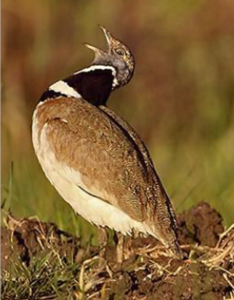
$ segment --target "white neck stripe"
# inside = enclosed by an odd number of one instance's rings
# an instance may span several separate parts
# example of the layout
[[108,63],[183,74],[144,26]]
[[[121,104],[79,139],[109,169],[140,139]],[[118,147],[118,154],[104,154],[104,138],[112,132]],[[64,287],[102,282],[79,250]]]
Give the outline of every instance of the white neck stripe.
[[110,70],[112,71],[112,75],[115,77],[116,76],[116,72],[115,68],[111,66],[97,65],[93,65],[89,67],[88,67],[74,73],[74,75],[77,74],[84,72],[88,72],[98,70]]
[[64,94],[64,95],[73,97],[78,98],[82,98],[80,94],[77,91],[71,87],[65,82],[61,80],[53,84],[49,87],[49,90],[53,90],[54,92],[58,92]]
[[88,72],[98,70],[111,70],[112,72],[112,74],[114,78],[112,86],[112,91],[117,85],[118,87],[118,81],[116,77],[117,72],[115,68],[111,66],[97,65],[93,65],[89,67],[88,67],[74,73],[74,75],[84,72]]

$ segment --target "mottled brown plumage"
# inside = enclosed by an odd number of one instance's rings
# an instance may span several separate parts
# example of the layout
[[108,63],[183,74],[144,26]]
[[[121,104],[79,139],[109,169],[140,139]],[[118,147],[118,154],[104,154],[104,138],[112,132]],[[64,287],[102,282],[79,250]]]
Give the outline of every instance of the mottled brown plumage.
[[176,224],[173,211],[170,202],[154,169],[153,164],[146,148],[141,140],[134,130],[123,120],[108,108],[103,106],[98,108],[81,99],[67,98],[59,98],[48,101],[38,107],[35,117],[38,123],[38,139],[40,139],[41,130],[46,123],[47,125],[46,134],[51,150],[55,155],[57,161],[75,170],[79,171],[86,189],[88,189],[89,193],[123,211],[133,219],[139,222],[144,222],[152,229],[152,234],[161,241],[175,253],[179,252],[175,232]]

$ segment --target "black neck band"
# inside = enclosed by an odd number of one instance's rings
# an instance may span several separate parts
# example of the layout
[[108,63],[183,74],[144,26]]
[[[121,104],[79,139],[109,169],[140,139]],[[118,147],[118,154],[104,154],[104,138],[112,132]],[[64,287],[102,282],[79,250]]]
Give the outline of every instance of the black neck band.
[[84,100],[85,100],[96,106],[105,105],[112,90],[113,83],[114,77],[112,73],[112,70],[107,68],[108,69],[98,69],[86,71],[82,71],[76,74],[74,74],[63,80],[67,83],[67,84],[78,92]]

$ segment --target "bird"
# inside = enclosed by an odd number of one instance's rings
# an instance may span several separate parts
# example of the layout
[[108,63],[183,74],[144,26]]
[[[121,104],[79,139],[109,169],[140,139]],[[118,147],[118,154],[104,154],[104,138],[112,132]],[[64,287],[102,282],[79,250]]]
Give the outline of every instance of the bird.
[[104,27],[100,26],[106,39],[108,49],[102,50],[89,44],[84,45],[94,52],[94,60],[90,65],[51,85],[42,95],[33,113],[32,126],[32,140],[36,156],[47,178],[61,196],[74,210],[78,214],[91,223],[101,228],[108,227],[124,235],[131,235],[133,231],[146,235],[151,235],[161,242],[174,256],[181,258],[181,251],[177,235],[177,226],[175,214],[169,198],[157,174],[151,157],[144,143],[131,125],[106,105],[110,94],[115,90],[129,83],[133,75],[135,67],[135,59],[128,46],[116,38]]

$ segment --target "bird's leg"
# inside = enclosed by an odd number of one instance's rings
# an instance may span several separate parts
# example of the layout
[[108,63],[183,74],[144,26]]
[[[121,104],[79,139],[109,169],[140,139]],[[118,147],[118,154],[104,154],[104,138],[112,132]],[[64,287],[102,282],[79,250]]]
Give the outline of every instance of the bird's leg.
[[106,248],[108,240],[108,233],[106,229],[106,228],[103,227],[99,227],[98,230],[98,241],[100,249],[100,250],[99,254],[100,258],[105,259],[106,253]]
[[117,261],[118,263],[122,263],[124,258],[124,236],[120,233],[115,233],[114,239],[117,245],[116,244],[116,249]]

